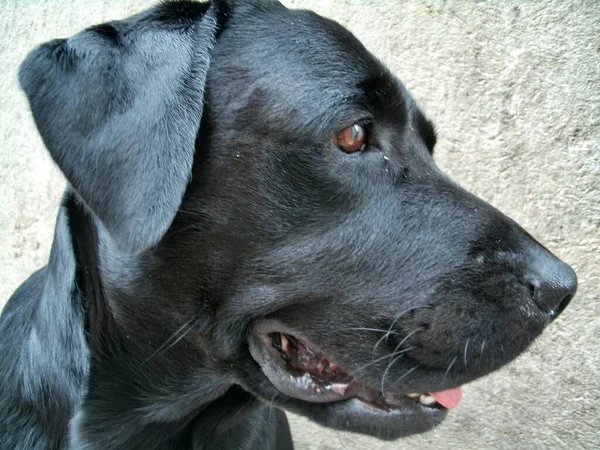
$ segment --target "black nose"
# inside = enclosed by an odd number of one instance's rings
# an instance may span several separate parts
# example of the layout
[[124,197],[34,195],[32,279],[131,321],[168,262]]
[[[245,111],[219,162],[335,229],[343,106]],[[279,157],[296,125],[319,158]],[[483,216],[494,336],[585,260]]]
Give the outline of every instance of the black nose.
[[577,277],[573,269],[567,264],[561,261],[548,252],[544,251],[537,252],[530,264],[529,272],[525,275],[524,280],[531,292],[535,302],[543,311],[547,312],[554,317],[558,316],[566,307],[575,294],[577,287]]

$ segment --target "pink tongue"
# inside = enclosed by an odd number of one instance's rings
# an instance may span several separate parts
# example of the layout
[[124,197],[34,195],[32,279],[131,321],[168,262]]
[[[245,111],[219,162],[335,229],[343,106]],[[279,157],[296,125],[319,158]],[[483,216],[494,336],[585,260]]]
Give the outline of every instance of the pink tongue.
[[451,409],[456,408],[462,398],[462,394],[461,387],[450,389],[438,392],[433,392],[429,393],[436,401],[446,408]]

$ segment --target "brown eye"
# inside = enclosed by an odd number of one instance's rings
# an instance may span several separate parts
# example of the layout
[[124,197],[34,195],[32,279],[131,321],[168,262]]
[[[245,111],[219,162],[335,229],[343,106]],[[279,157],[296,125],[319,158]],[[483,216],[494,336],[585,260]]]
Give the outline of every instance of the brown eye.
[[364,127],[358,124],[353,124],[353,125],[342,130],[336,133],[333,138],[335,144],[343,151],[347,153],[353,153],[362,150],[366,147],[366,131]]

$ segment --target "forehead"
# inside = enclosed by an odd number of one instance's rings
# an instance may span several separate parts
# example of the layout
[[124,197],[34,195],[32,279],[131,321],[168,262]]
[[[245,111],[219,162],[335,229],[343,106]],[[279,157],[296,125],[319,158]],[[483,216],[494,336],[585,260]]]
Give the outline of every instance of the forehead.
[[303,115],[316,126],[326,124],[332,112],[347,116],[348,120],[355,119],[370,113],[375,98],[385,98],[388,108],[394,106],[394,99],[398,108],[405,109],[405,101],[412,101],[400,82],[348,31],[340,25],[308,11],[289,10],[279,5],[272,4],[268,6],[247,6],[233,13],[232,18],[220,37],[214,52],[212,65],[218,69],[219,79],[215,81],[220,85],[226,84],[230,93],[235,92],[237,102],[248,102],[268,116],[283,112]]

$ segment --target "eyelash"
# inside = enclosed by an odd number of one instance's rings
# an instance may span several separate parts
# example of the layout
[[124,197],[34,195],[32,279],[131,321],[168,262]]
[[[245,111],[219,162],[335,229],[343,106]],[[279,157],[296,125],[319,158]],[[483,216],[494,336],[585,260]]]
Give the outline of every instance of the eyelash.
[[373,123],[372,119],[368,118],[362,118],[364,119],[360,119],[355,122],[354,123],[364,128],[366,136],[366,140],[367,140],[371,137],[371,133],[373,125]]
[[371,143],[373,132],[374,124],[372,119],[370,118],[365,118],[357,121],[356,123],[364,128],[365,132],[365,149],[363,150],[368,150],[372,147]]

